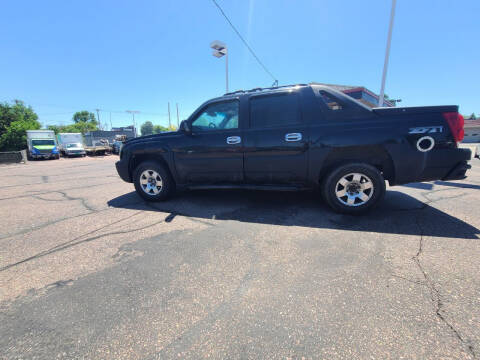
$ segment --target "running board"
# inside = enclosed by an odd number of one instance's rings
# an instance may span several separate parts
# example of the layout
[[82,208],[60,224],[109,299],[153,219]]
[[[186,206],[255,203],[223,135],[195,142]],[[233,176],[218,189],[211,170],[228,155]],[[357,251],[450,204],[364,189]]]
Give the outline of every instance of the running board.
[[186,188],[193,190],[199,190],[222,189],[237,189],[254,190],[287,191],[302,191],[311,190],[311,188],[299,186],[285,185],[264,185],[242,184],[221,184],[217,185],[187,185]]

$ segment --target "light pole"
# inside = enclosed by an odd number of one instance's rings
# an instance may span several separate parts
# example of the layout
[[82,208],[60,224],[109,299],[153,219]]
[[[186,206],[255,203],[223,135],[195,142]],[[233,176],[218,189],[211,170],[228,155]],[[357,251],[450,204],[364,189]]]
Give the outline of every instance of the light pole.
[[137,133],[136,128],[135,118],[135,114],[141,113],[139,112],[141,111],[130,110],[126,110],[126,112],[132,114],[134,133],[134,137],[136,137]]
[[97,113],[97,115],[98,125],[100,130],[103,130],[101,124],[99,113],[100,109],[96,108],[98,109],[95,109]]
[[210,46],[213,50],[212,55],[218,58],[225,56],[226,60],[226,93],[228,93],[228,52],[226,44],[220,41],[216,40],[210,44]]
[[384,103],[384,94],[386,77],[389,59],[389,56],[391,44],[391,40],[393,28],[395,12],[396,4],[396,0],[392,0],[392,5],[390,19],[389,29],[388,34],[386,51],[384,64],[380,94],[379,99],[379,106],[382,107]]
[[168,101],[168,118],[169,126],[169,130],[170,132],[171,124],[170,109],[170,104]]
[[177,120],[177,130],[179,127],[179,116],[178,103],[176,103]]

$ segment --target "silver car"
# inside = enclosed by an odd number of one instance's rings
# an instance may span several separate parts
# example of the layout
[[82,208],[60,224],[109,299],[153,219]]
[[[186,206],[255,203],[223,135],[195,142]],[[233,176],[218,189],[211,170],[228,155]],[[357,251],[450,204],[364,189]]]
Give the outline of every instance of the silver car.
[[80,143],[69,143],[64,146],[63,150],[64,154],[66,157],[75,156],[86,156],[86,152],[82,144]]

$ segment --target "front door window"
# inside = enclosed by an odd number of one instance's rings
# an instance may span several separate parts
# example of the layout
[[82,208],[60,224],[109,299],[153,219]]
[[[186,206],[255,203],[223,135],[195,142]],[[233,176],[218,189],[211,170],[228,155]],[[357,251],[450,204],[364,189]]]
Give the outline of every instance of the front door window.
[[208,105],[204,110],[192,123],[192,132],[200,132],[220,130],[231,129],[238,129],[239,102],[235,99],[234,101],[230,101],[212,104]]

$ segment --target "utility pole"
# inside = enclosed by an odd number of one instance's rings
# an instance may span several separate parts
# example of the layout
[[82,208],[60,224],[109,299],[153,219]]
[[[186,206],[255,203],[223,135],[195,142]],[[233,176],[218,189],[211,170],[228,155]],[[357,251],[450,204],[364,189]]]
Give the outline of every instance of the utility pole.
[[100,109],[95,109],[97,113],[97,118],[99,126],[99,129],[102,130],[100,119],[99,113]]
[[171,124],[170,109],[170,104],[168,101],[168,115],[169,125],[169,129],[171,128]]
[[226,93],[230,92],[229,91],[229,87],[228,70],[228,61],[229,53],[227,49],[225,49],[226,66]]
[[126,110],[126,112],[132,114],[133,125],[134,131],[134,137],[137,137],[137,132],[135,120],[135,114],[141,113],[139,112],[141,111],[131,110]]
[[110,129],[111,131],[113,127],[111,117],[111,111],[110,113],[110,121],[111,129]]
[[384,96],[385,84],[388,66],[390,49],[391,45],[391,40],[393,28],[395,12],[396,4],[396,0],[392,0],[392,5],[390,19],[388,35],[387,42],[385,57],[382,79],[380,94],[379,99],[379,107],[382,107],[384,104]]
[[176,103],[177,118],[177,130],[179,127],[179,116],[178,103]]

